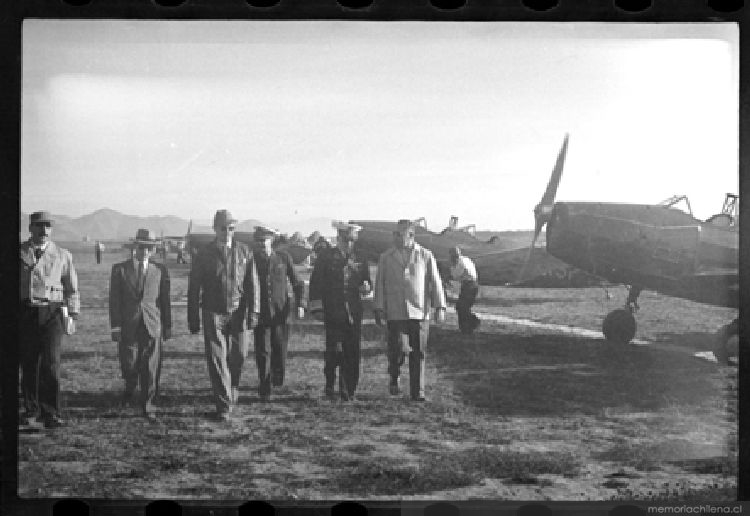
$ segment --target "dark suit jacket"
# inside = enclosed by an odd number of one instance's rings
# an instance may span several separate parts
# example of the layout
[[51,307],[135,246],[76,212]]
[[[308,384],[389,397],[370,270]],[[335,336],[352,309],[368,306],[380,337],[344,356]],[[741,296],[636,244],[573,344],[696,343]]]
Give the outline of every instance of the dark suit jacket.
[[246,317],[259,312],[259,295],[258,278],[253,259],[253,254],[245,244],[234,240],[228,261],[214,241],[200,248],[192,264],[188,284],[188,301],[187,305],[188,325],[191,332],[200,330],[200,308],[212,312],[226,314],[239,310],[242,316],[237,323],[242,324]]
[[137,273],[132,259],[113,265],[111,274],[110,285],[109,304],[110,324],[112,328],[121,327],[122,342],[133,342],[139,325],[142,321],[152,338],[160,338],[166,329],[171,329],[170,281],[167,268],[161,264],[150,261],[147,269],[142,293],[138,288],[137,281]]

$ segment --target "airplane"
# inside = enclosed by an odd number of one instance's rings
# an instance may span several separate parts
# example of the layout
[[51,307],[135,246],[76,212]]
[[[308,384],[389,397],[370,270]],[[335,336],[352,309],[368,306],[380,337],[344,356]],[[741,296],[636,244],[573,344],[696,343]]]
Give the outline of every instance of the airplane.
[[[712,305],[734,308],[739,307],[739,227],[738,214],[739,196],[731,193],[726,194],[722,210],[704,221],[694,217],[686,196],[674,196],[655,205],[641,204],[590,202],[555,202],[555,197],[562,173],[569,139],[566,134],[545,192],[534,210],[535,227],[529,253],[530,258],[542,228],[546,226],[546,252],[558,259],[588,273],[614,283],[627,285],[629,290],[625,307],[614,310],[604,318],[602,329],[605,338],[611,342],[627,344],[635,337],[639,294],[647,288],[666,295]],[[736,358],[739,344],[738,323],[736,318],[718,332],[714,354],[719,362],[727,363]],[[674,207],[682,199],[686,202],[689,213]]]
[[[448,224],[440,233],[427,230],[425,217],[420,217],[414,221],[416,225],[415,240],[422,246],[430,249],[438,262],[438,267],[443,278],[447,277],[450,264],[449,250],[457,246],[461,248],[463,253],[474,260],[480,278],[486,278],[481,284],[490,285],[503,285],[507,281],[497,280],[493,269],[495,265],[492,258],[499,254],[504,255],[515,249],[507,247],[496,235],[485,241],[476,237],[474,224],[458,228],[458,217],[452,215]],[[393,234],[397,225],[395,221],[372,220],[350,220],[349,223],[356,224],[362,227],[355,246],[370,262],[377,262],[379,255],[390,247],[393,241]]]
[[[703,222],[674,206],[683,199],[690,206],[686,196],[676,196],[655,205],[594,202],[555,202],[555,196],[562,173],[569,139],[566,134],[544,196],[534,209],[535,226],[531,244],[516,282],[492,282],[492,274],[513,250],[502,249],[497,241],[482,242],[467,231],[459,231],[453,217],[448,228],[439,234],[427,230],[423,225],[417,226],[416,241],[434,252],[442,276],[446,271],[449,248],[457,245],[476,264],[480,283],[484,285],[520,285],[542,229],[546,226],[545,245],[548,254],[566,264],[609,282],[628,286],[629,292],[626,305],[607,314],[602,325],[602,332],[608,341],[625,345],[634,338],[636,330],[635,314],[639,308],[637,301],[639,294],[646,289],[707,304],[736,308],[739,304],[739,236],[738,211],[739,195],[727,194],[721,212]],[[362,227],[357,244],[368,258],[374,260],[391,245],[395,222],[351,220]],[[739,344],[737,318],[719,330],[714,354],[719,362],[726,363],[736,358]]]

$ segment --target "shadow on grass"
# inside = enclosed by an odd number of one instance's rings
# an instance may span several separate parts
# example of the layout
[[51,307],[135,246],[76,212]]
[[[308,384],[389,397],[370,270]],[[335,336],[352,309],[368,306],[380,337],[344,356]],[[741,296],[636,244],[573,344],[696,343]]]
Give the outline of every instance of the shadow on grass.
[[[76,409],[116,409],[122,407],[121,400],[122,390],[115,391],[89,392],[69,392],[65,393],[66,407]],[[160,394],[156,397],[155,401],[158,406],[170,407],[181,406],[192,406],[198,403],[210,403],[214,400],[210,391],[206,389],[183,391],[177,394],[168,391]],[[135,406],[138,402],[138,392],[132,405]]]
[[697,332],[675,333],[662,332],[657,334],[653,340],[656,342],[679,346],[692,350],[699,351],[705,351],[712,350],[715,343],[716,333]]
[[475,484],[485,478],[499,478],[511,483],[539,484],[538,476],[552,474],[575,477],[580,472],[582,465],[580,458],[571,452],[519,452],[499,449],[495,447],[477,447],[464,451],[437,452],[426,456],[416,465],[405,464],[397,458],[374,457],[364,461],[360,458],[335,455],[318,456],[319,464],[341,472],[333,482],[341,491],[363,495],[404,495],[458,488]]
[[505,415],[558,416],[576,414],[601,415],[604,410],[613,407],[625,407],[633,411],[652,411],[671,406],[700,405],[718,394],[715,379],[716,366],[707,362],[699,361],[686,354],[658,350],[647,346],[619,346],[602,341],[563,335],[519,335],[477,334],[468,339],[457,339],[455,333],[437,328],[431,333],[428,359],[453,386],[453,390],[463,401],[493,413]]
[[571,298],[559,297],[539,297],[537,298],[500,299],[486,298],[478,299],[473,308],[476,309],[477,305],[483,306],[504,307],[509,307],[521,305],[527,305],[540,304],[554,302],[562,302],[569,303]]

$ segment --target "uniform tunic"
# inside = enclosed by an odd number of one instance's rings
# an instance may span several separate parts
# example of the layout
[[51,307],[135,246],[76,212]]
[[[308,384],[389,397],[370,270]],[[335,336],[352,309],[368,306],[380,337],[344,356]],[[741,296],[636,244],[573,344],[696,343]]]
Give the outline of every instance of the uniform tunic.
[[309,298],[311,307],[318,303],[322,305],[326,335],[326,347],[324,355],[324,371],[327,391],[332,391],[335,383],[336,367],[340,366],[339,377],[340,393],[345,397],[353,396],[358,383],[360,366],[362,305],[360,287],[367,284],[367,289],[371,289],[371,283],[368,262],[356,253],[346,253],[335,247],[323,251],[317,260],[311,276]]
[[271,385],[281,386],[284,382],[289,330],[288,320],[291,309],[289,290],[293,291],[296,305],[300,306],[304,285],[297,276],[292,259],[286,252],[274,251],[268,256],[263,250],[254,250],[253,254],[258,273],[259,285],[259,301],[260,305],[258,325],[254,328],[254,341],[255,355],[259,378],[259,395],[264,396],[270,395]]

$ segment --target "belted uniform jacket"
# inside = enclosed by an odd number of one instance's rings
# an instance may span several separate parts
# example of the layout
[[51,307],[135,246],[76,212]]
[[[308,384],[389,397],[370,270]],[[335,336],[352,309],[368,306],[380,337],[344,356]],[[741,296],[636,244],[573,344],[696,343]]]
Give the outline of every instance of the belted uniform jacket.
[[446,308],[446,302],[441,279],[438,270],[436,261],[431,251],[415,243],[412,249],[403,252],[393,247],[381,254],[378,264],[374,295],[374,309],[384,311],[387,320],[405,320],[412,319],[423,320],[429,317],[430,308]]
[[77,276],[73,263],[71,252],[58,246],[50,240],[45,251],[37,262],[34,253],[34,246],[30,239],[20,244],[20,302],[33,302],[46,303],[53,302],[66,304],[70,313],[80,313],[80,297]]
[[370,289],[371,285],[368,261],[355,252],[345,254],[337,247],[322,250],[316,262],[310,278],[309,297],[309,309],[313,309],[321,305],[324,312],[324,322],[328,325],[350,325],[361,321],[363,311],[359,288],[366,283]]
[[290,289],[294,294],[296,305],[301,306],[304,285],[299,279],[294,268],[293,261],[288,253],[274,250],[268,257],[262,249],[253,250],[255,264],[257,268],[260,288],[260,297],[259,324],[269,325],[283,323],[290,314]]
[[121,328],[121,341],[127,343],[134,342],[139,325],[143,323],[152,338],[161,338],[166,330],[172,330],[170,294],[170,282],[168,270],[164,265],[153,262],[149,262],[143,281],[143,285],[139,287],[137,279],[138,274],[133,259],[112,265],[110,282],[109,305],[110,324],[112,328]]
[[192,264],[188,284],[188,324],[190,331],[198,331],[200,327],[200,309],[216,313],[227,314],[239,311],[238,323],[243,322],[247,315],[259,312],[260,303],[259,298],[260,291],[257,273],[252,253],[246,245],[234,240],[229,252],[229,256],[225,256],[222,248],[214,241],[199,249]]

